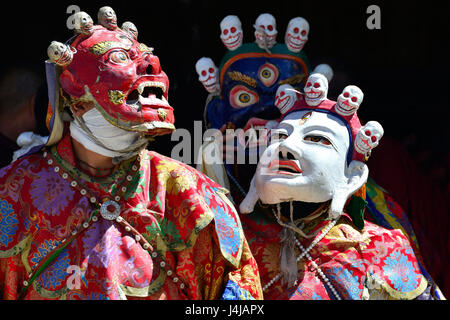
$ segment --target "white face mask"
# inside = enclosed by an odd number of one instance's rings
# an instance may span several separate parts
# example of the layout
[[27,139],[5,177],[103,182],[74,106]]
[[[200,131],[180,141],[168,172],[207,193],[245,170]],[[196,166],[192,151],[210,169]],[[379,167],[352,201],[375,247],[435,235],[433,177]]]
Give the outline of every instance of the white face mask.
[[140,140],[140,134],[136,132],[127,131],[114,126],[108,122],[96,108],[93,108],[85,113],[82,117],[84,124],[95,138],[91,137],[77,120],[71,121],[70,126],[71,137],[79,142],[87,149],[108,157],[121,157],[129,153],[132,150],[129,150],[131,146]]
[[261,199],[262,203],[273,204],[290,201],[321,203],[331,200],[329,212],[330,217],[335,218],[342,213],[346,200],[366,182],[368,174],[368,167],[363,163],[353,159],[348,166],[346,160],[350,142],[349,133],[344,123],[336,117],[324,112],[311,112],[309,117],[304,117],[308,111],[301,110],[289,114],[272,133],[273,141],[264,152],[259,162],[247,196],[240,206],[241,212],[247,213],[251,212],[257,200]]

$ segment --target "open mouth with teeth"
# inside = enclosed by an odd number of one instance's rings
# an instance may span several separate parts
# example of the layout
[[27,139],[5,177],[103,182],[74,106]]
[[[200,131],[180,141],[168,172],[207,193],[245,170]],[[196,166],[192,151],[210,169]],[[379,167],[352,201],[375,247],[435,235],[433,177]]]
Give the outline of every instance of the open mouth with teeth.
[[210,90],[214,90],[216,86],[216,78],[214,77],[209,77],[209,78],[202,82],[205,87],[206,87],[208,91]]
[[305,92],[306,97],[310,100],[317,100],[322,98],[323,96],[323,92],[316,92],[312,90],[308,91],[310,92]]
[[279,111],[283,112],[290,107],[290,100],[291,102],[290,96],[286,95],[284,98],[279,98],[276,102],[276,106],[281,110]]
[[343,114],[348,115],[352,114],[357,107],[358,106],[353,106],[346,101],[340,101],[339,99],[337,106],[336,106]]
[[126,99],[126,104],[139,111],[141,110],[143,106],[156,106],[165,107],[169,106],[168,102],[164,95],[166,91],[166,87],[164,83],[155,81],[146,81],[139,84],[137,88],[131,91],[128,95]]
[[297,37],[290,36],[288,39],[288,44],[297,49],[303,48],[305,41]]
[[238,33],[238,34],[234,36],[230,36],[229,38],[225,39],[224,38],[224,42],[228,47],[233,48],[237,46],[240,42],[242,38],[242,33]]
[[370,149],[369,139],[365,139],[361,138],[362,139],[357,139],[355,145],[355,149],[359,152],[364,154],[368,152],[371,148]]
[[71,51],[69,48],[62,53],[60,58],[57,61],[57,62],[62,64],[66,64],[70,61],[71,57]]

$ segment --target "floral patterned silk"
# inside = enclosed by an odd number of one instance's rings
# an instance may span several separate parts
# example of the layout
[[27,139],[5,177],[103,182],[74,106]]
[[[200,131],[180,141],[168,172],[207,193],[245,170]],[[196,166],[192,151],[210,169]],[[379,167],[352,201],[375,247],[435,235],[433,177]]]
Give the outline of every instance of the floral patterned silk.
[[[0,170],[0,292],[4,299],[18,299],[30,278],[46,261],[51,261],[34,279],[21,298],[32,299],[262,299],[262,294],[257,266],[244,237],[239,218],[220,186],[193,168],[153,152],[143,151],[137,163],[132,160],[123,162],[112,175],[106,178],[93,178],[76,169],[70,137],[66,135],[49,153],[46,159],[42,152],[27,156]],[[93,214],[95,209],[90,202],[92,195],[98,199],[114,199],[120,195],[121,217],[147,241],[153,250],[143,248],[131,233],[116,221],[103,219],[98,213],[98,220],[87,227],[82,226]],[[73,177],[89,193],[85,194],[72,185]],[[123,183],[130,176],[125,193],[120,193]],[[49,260],[56,248],[62,248],[54,260]],[[73,241],[67,240],[77,231]]]
[[[421,272],[413,251],[407,238],[400,230],[388,230],[366,220],[364,229],[360,231],[353,225],[352,221],[348,215],[343,214],[336,224],[319,243],[314,246],[310,253],[312,259],[327,277],[342,299],[415,299],[426,291],[428,282]],[[264,207],[258,202],[254,212],[248,215],[240,215],[245,234],[258,265],[263,287],[267,285],[279,272],[280,238],[281,226],[277,224],[269,207]],[[264,298],[272,300],[284,299],[301,300],[321,300],[336,299],[331,290],[325,283],[311,261],[304,257],[298,261],[298,281],[293,287],[287,288],[281,284],[281,280],[275,281],[264,293]],[[304,231],[309,234],[325,227],[330,222],[320,217],[306,225]],[[314,239],[306,239],[299,237],[298,239],[306,249]],[[296,246],[296,256],[300,256],[301,250]]]

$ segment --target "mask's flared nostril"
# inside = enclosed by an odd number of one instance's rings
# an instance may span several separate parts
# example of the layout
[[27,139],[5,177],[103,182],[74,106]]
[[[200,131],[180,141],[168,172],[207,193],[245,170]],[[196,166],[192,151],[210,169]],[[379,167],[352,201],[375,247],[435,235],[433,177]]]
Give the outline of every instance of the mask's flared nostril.
[[278,154],[279,159],[288,160],[297,160],[295,156],[290,152],[285,150],[281,151],[281,149]]
[[154,74],[153,73],[153,69],[152,65],[149,64],[146,69],[145,73],[148,75]]
[[286,155],[288,160],[296,160],[295,156],[290,152],[288,151]]

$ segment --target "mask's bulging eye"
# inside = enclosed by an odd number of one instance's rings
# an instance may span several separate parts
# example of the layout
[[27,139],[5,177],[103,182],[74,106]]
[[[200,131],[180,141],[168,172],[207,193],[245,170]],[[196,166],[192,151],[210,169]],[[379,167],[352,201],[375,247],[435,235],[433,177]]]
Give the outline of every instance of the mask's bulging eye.
[[317,143],[325,145],[331,145],[331,142],[326,138],[322,136],[314,135],[309,135],[305,137],[304,138],[305,141],[309,141],[315,143]]
[[258,71],[258,77],[263,84],[264,86],[269,87],[273,85],[277,80],[279,76],[279,72],[278,68],[274,65],[269,63],[265,63],[267,64],[262,65]]
[[230,92],[230,98],[229,96],[230,104],[235,108],[242,108],[253,105],[254,104],[258,102],[259,98],[258,94],[241,85],[238,85],[233,88]]
[[108,55],[108,59],[107,60],[115,64],[127,64],[130,60],[129,56],[128,55],[125,51],[121,50],[113,50],[115,51],[111,51]]

